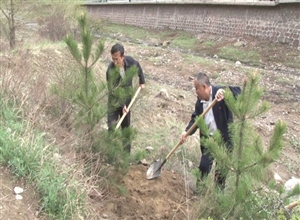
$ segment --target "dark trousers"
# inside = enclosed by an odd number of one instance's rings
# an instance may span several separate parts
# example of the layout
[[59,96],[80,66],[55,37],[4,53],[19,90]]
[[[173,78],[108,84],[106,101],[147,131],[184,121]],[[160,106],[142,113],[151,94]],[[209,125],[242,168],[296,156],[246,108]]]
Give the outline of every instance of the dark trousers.
[[[123,114],[122,109],[123,108],[119,108],[114,111],[110,113],[108,113],[108,127],[110,131],[113,129],[117,122],[119,118],[121,118]],[[121,127],[122,129],[130,127],[130,112],[131,114],[130,110],[125,117],[121,124]],[[126,137],[123,143],[124,147],[124,148],[126,151],[130,153],[131,150],[131,146],[130,137],[127,138]]]
[[[207,152],[206,152],[205,148],[201,146],[201,151],[202,155],[200,161],[199,169],[201,174],[201,178],[203,179],[203,177],[207,176],[211,170],[213,162],[213,157]],[[220,188],[224,188],[225,184],[226,174],[222,174],[220,171],[216,170],[215,173],[215,181],[219,186]]]

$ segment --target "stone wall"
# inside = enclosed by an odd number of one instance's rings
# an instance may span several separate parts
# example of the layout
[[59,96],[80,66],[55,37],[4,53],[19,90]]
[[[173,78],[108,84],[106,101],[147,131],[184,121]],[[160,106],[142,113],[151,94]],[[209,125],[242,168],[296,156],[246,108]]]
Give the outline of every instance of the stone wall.
[[281,4],[274,6],[228,5],[188,4],[121,4],[111,5],[107,4],[101,5],[87,5],[88,11],[92,14],[94,18],[107,19],[115,23],[128,24],[142,27],[159,29],[164,28],[178,29],[195,33],[204,33],[202,32],[231,36],[252,36],[276,42],[286,43],[296,48],[300,46],[300,3],[291,3],[289,4]]

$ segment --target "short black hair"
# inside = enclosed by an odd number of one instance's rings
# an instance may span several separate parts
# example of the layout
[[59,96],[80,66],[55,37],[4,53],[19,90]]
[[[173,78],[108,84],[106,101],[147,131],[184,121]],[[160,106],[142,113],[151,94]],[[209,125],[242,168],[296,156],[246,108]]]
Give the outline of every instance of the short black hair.
[[124,54],[124,49],[123,45],[122,45],[118,43],[116,43],[116,44],[112,46],[111,50],[111,54],[113,54],[117,52],[121,52],[120,53],[121,58]]
[[200,71],[197,75],[197,78],[196,78],[200,85],[206,84],[204,85],[210,86],[211,84],[209,78],[206,74],[207,73],[201,72]]

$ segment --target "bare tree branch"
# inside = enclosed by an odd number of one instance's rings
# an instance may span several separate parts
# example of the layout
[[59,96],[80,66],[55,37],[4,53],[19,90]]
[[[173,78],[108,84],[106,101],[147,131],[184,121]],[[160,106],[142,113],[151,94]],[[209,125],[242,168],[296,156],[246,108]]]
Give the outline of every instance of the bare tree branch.
[[3,13],[6,18],[6,19],[10,20],[9,19],[8,13],[7,15],[4,10],[0,5],[0,9],[2,13]]

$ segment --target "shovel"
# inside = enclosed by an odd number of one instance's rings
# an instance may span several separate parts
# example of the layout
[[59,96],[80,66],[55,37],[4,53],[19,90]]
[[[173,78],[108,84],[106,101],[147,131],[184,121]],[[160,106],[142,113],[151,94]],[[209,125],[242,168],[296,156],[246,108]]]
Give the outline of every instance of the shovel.
[[134,102],[139,93],[141,89],[141,87],[139,87],[136,92],[129,105],[127,109],[128,111],[122,115],[122,116],[116,126],[116,128],[117,130],[120,126],[122,122],[126,116],[129,111],[129,110]]
[[[176,150],[180,145],[181,145],[180,140],[177,145],[173,148],[163,161],[159,160],[154,163],[148,168],[146,176],[149,180],[157,177],[160,175],[162,166],[164,165],[169,158]],[[216,104],[217,100],[215,98],[212,103],[206,108],[200,116],[201,117],[202,117]],[[195,122],[186,133],[186,136],[188,136],[197,126],[196,120]]]

